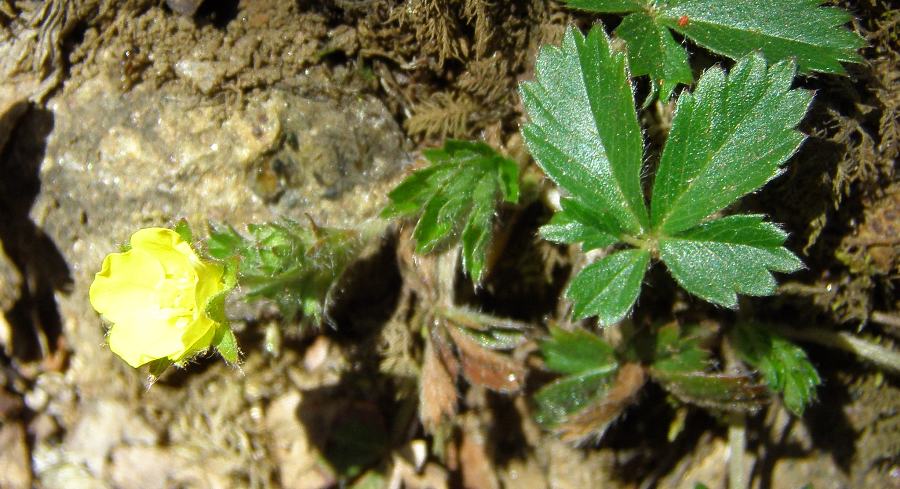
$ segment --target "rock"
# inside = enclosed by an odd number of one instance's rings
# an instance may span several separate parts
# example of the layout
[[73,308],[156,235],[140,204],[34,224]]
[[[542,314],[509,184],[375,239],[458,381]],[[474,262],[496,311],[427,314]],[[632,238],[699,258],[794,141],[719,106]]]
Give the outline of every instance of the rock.
[[110,474],[111,482],[119,489],[164,489],[172,486],[173,474],[180,469],[173,464],[173,457],[165,450],[156,447],[138,446],[124,446],[113,450]]
[[272,401],[266,413],[265,424],[269,436],[270,450],[278,466],[279,479],[283,487],[287,489],[320,488],[329,487],[336,481],[317,466],[315,449],[309,444],[305,427],[300,423],[297,413],[301,400],[300,393],[290,392]]
[[105,475],[107,462],[112,449],[124,442],[137,443],[148,445],[156,443],[157,435],[134,413],[130,412],[126,405],[113,400],[103,400],[91,405],[83,406],[83,416],[67,436],[65,442],[67,462],[85,465],[94,476],[101,477]]
[[225,68],[222,63],[210,61],[182,60],[175,63],[174,70],[178,76],[187,80],[191,83],[204,94],[209,94],[218,89],[221,82],[225,75]]

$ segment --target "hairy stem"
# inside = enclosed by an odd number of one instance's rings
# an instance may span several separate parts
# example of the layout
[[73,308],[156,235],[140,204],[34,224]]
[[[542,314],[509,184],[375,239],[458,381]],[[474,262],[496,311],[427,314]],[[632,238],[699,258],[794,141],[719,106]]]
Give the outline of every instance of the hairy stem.
[[892,349],[884,347],[878,344],[858,337],[848,332],[838,332],[816,329],[799,330],[786,328],[781,331],[787,336],[799,340],[812,342],[826,346],[845,350],[871,362],[883,369],[895,374],[900,374],[900,353]]

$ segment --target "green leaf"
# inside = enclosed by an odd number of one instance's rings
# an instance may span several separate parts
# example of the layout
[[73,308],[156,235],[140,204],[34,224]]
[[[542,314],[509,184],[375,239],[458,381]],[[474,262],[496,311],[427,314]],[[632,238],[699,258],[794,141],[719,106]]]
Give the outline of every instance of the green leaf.
[[586,38],[576,29],[568,28],[560,47],[543,46],[535,65],[536,80],[520,83],[520,93],[530,121],[522,127],[522,132],[532,156],[549,177],[576,199],[603,210],[613,217],[619,230],[637,235],[648,227],[648,218],[640,181],[643,151],[642,134],[637,120],[632,89],[624,54],[613,52],[602,26],[594,26]]
[[600,399],[605,395],[611,381],[611,372],[603,369],[595,369],[564,377],[557,380],[543,387],[534,395],[533,399],[536,407],[534,416],[537,422],[547,428],[552,428],[566,420],[571,415]]
[[147,364],[149,368],[149,372],[151,379],[151,384],[157,380],[173,363],[170,359],[164,357],[152,361]]
[[706,223],[671,238],[659,239],[660,257],[680,285],[689,292],[708,301],[733,309],[737,304],[736,293],[759,296],[770,295],[775,292],[776,282],[769,270],[787,273],[802,269],[802,262],[782,245],[786,237],[785,233],[776,226],[762,221],[763,215],[734,215]]
[[736,326],[732,332],[733,343],[739,356],[749,364],[758,369],[771,389],[782,394],[786,407],[795,414],[802,415],[805,408],[814,398],[816,387],[822,383],[817,372],[802,349],[767,328],[757,325],[742,323]]
[[651,377],[658,382],[676,397],[685,402],[703,407],[731,411],[756,411],[766,400],[766,391],[764,387],[754,384],[750,378],[740,375],[718,374],[699,372],[674,372],[664,371],[652,368],[650,372]]
[[646,0],[564,0],[570,7],[580,9],[601,13],[624,13],[640,11],[648,7],[648,3]]
[[182,239],[184,241],[188,243],[193,243],[193,233],[187,220],[181,217],[175,224],[173,229]]
[[488,145],[479,142],[447,140],[443,148],[430,149],[422,152],[431,165],[415,172],[407,178],[389,194],[391,202],[380,214],[385,218],[420,215],[413,233],[417,253],[426,253],[459,240],[462,244],[462,262],[464,270],[477,285],[483,280],[486,257],[492,235],[493,222],[500,200],[515,204],[519,198],[519,168],[515,162],[503,157]]
[[633,76],[650,75],[652,83],[659,86],[661,102],[667,101],[678,84],[690,84],[693,80],[693,75],[689,64],[686,50],[673,37],[669,29],[656,23],[653,17],[642,11],[626,16],[615,31],[616,35],[626,41],[629,63]]
[[685,93],[678,100],[670,133],[664,149],[654,183],[651,204],[651,222],[660,234],[671,235],[694,226],[713,213],[724,208],[742,196],[757,189],[779,174],[779,166],[797,151],[805,136],[793,129],[805,114],[812,97],[807,90],[790,90],[795,71],[792,62],[783,62],[767,68],[765,60],[757,53],[740,60],[727,76],[720,68],[712,68],[703,74],[693,94]]
[[575,329],[570,332],[554,326],[550,328],[551,338],[540,343],[541,353],[548,368],[553,371],[565,374],[576,374],[590,370],[602,371],[610,374],[617,368],[617,364],[613,348],[601,338],[582,329]]
[[554,214],[549,223],[541,227],[539,231],[542,238],[554,242],[567,244],[581,242],[583,251],[588,251],[609,246],[618,242],[619,240],[615,233],[616,224],[610,215],[602,212],[598,209],[593,209],[573,199],[561,199],[562,210]]
[[582,329],[567,331],[551,325],[550,331],[551,337],[540,343],[541,353],[548,369],[568,375],[540,389],[534,396],[536,406],[535,419],[545,427],[553,427],[565,420],[568,416],[579,411],[604,395],[618,366],[613,348],[598,336]]
[[693,333],[696,328],[686,328],[684,332],[676,323],[661,327],[657,332],[654,356],[652,365],[654,369],[665,372],[674,373],[705,371],[709,366],[709,352],[701,348],[699,344],[700,340],[699,336]]
[[614,253],[586,267],[573,279],[566,292],[566,296],[574,303],[574,316],[579,319],[597,315],[599,324],[605,326],[613,324],[621,320],[629,313],[639,294],[642,281],[650,259],[650,254],[647,250],[631,249]]
[[[712,51],[737,59],[759,49],[771,63],[795,58],[802,73],[817,72],[845,74],[841,62],[862,62],[857,50],[867,44],[858,34],[841,27],[852,19],[848,13],[838,8],[821,8],[822,0],[673,0],[663,1],[641,0],[565,0],[569,6],[599,13],[625,13],[638,12],[654,24],[655,29],[670,28]],[[652,49],[648,54],[659,60],[659,53]],[[632,67],[637,74],[636,59],[631,59]],[[654,60],[642,60],[644,64]],[[651,27],[643,27],[649,32]],[[628,42],[633,40],[623,36]]]
[[853,19],[848,13],[838,8],[821,8],[822,0],[681,0],[661,3],[656,22],[666,25],[712,51],[737,59],[759,49],[772,63],[790,58],[796,59],[800,71],[806,73],[810,71],[845,74],[841,62],[862,62],[856,51],[867,44],[859,35],[840,27]]

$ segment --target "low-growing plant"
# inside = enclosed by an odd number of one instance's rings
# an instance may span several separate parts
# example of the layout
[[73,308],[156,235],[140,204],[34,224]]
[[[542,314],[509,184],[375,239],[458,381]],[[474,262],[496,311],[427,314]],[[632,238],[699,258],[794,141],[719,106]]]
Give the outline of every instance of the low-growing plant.
[[567,31],[561,47],[544,47],[537,60],[535,81],[522,83],[520,90],[530,120],[521,130],[536,162],[554,182],[567,192],[551,222],[539,231],[544,238],[559,243],[581,243],[584,252],[616,245],[622,246],[585,268],[572,281],[565,295],[573,300],[576,319],[595,315],[602,326],[616,323],[627,315],[637,299],[646,270],[654,258],[664,262],[675,279],[685,290],[711,303],[734,308],[739,294],[766,295],[774,293],[776,282],[769,271],[792,272],[803,267],[799,259],[782,246],[787,234],[760,215],[717,215],[744,195],[757,189],[779,174],[781,166],[798,148],[805,137],[793,128],[803,117],[813,96],[807,90],[791,89],[796,66],[789,60],[769,66],[758,52],[740,59],[728,75],[720,67],[711,68],[702,76],[695,91],[678,98],[669,136],[655,174],[648,210],[640,181],[644,165],[643,140],[635,109],[632,86],[624,54],[614,52],[602,27],[594,27],[586,38],[573,28]]

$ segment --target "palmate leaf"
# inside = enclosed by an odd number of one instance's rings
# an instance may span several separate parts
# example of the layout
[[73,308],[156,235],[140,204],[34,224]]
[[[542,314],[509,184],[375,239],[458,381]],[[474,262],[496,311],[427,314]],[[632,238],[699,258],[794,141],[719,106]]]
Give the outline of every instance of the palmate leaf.
[[462,267],[477,285],[483,278],[487,251],[492,235],[492,226],[498,203],[502,201],[513,203],[518,202],[519,190],[518,184],[519,170],[515,162],[503,157],[488,145],[478,142],[448,140],[443,148],[427,150],[423,153],[431,165],[415,172],[394,189],[389,195],[391,202],[382,212],[382,217],[389,218],[420,215],[413,233],[417,253],[427,253],[456,239],[462,240]]
[[628,42],[629,61],[635,74],[649,73],[654,81],[663,80],[664,96],[667,83],[690,82],[689,72],[685,81],[686,53],[683,47],[677,45],[666,30],[672,29],[704,47],[736,60],[759,49],[771,63],[791,58],[795,59],[801,72],[846,73],[840,62],[862,62],[857,50],[866,44],[859,35],[840,27],[850,21],[850,15],[837,8],[821,8],[822,0],[603,0],[566,0],[569,6],[594,12],[628,14],[616,34]]
[[805,408],[814,398],[816,387],[821,384],[821,379],[803,350],[786,339],[759,325],[740,323],[732,331],[733,344],[739,356],[750,365],[758,369],[771,389],[782,394],[786,407],[795,414],[802,415]]
[[765,60],[757,53],[740,60],[727,76],[720,68],[712,68],[703,74],[693,94],[683,94],[678,100],[670,133],[664,149],[654,183],[651,204],[651,221],[658,234],[672,235],[694,226],[713,213],[726,207],[742,196],[758,188],[779,174],[779,166],[798,149],[804,138],[803,134],[794,129],[805,114],[813,95],[808,90],[790,90],[795,71],[792,62],[782,62],[767,68]]
[[[561,210],[539,231],[544,239],[561,243],[581,243],[584,252],[624,242],[636,248],[616,251],[583,269],[571,282],[565,294],[572,301],[575,318],[596,317],[602,326],[622,320],[634,306],[651,256],[659,256],[684,289],[708,301],[728,307],[736,307],[736,294],[769,295],[776,289],[771,272],[794,272],[803,264],[783,246],[786,236],[777,226],[763,222],[762,216],[732,216],[709,222],[709,218],[778,175],[782,164],[797,151],[805,136],[794,129],[805,114],[812,97],[809,91],[791,89],[796,67],[789,60],[769,67],[758,52],[739,60],[728,75],[720,68],[709,69],[702,77],[694,94],[684,93],[678,100],[671,130],[656,173],[648,218],[640,189],[640,151],[627,149],[640,144],[628,74],[620,55],[613,54],[601,27],[595,27],[586,39],[570,28],[561,47],[544,47],[537,62],[537,82],[522,82],[521,92],[530,120],[521,130],[534,157],[545,173],[569,194],[561,200]],[[603,114],[594,110],[602,105],[607,109]]]
[[543,46],[535,65],[536,80],[520,84],[520,93],[530,121],[522,127],[522,132],[532,156],[550,179],[569,192],[573,198],[609,213],[616,225],[615,234],[622,232],[638,234],[647,229],[648,218],[640,183],[643,148],[642,137],[635,110],[633,94],[624,55],[613,51],[602,26],[593,28],[586,38],[575,28],[567,29],[561,47]]
[[732,308],[737,306],[736,293],[760,296],[774,294],[776,283],[769,270],[787,273],[802,269],[801,261],[782,245],[787,235],[775,225],[763,222],[761,215],[734,215],[706,223],[673,237],[660,239],[659,244],[660,257],[679,284],[689,292],[710,302]]

